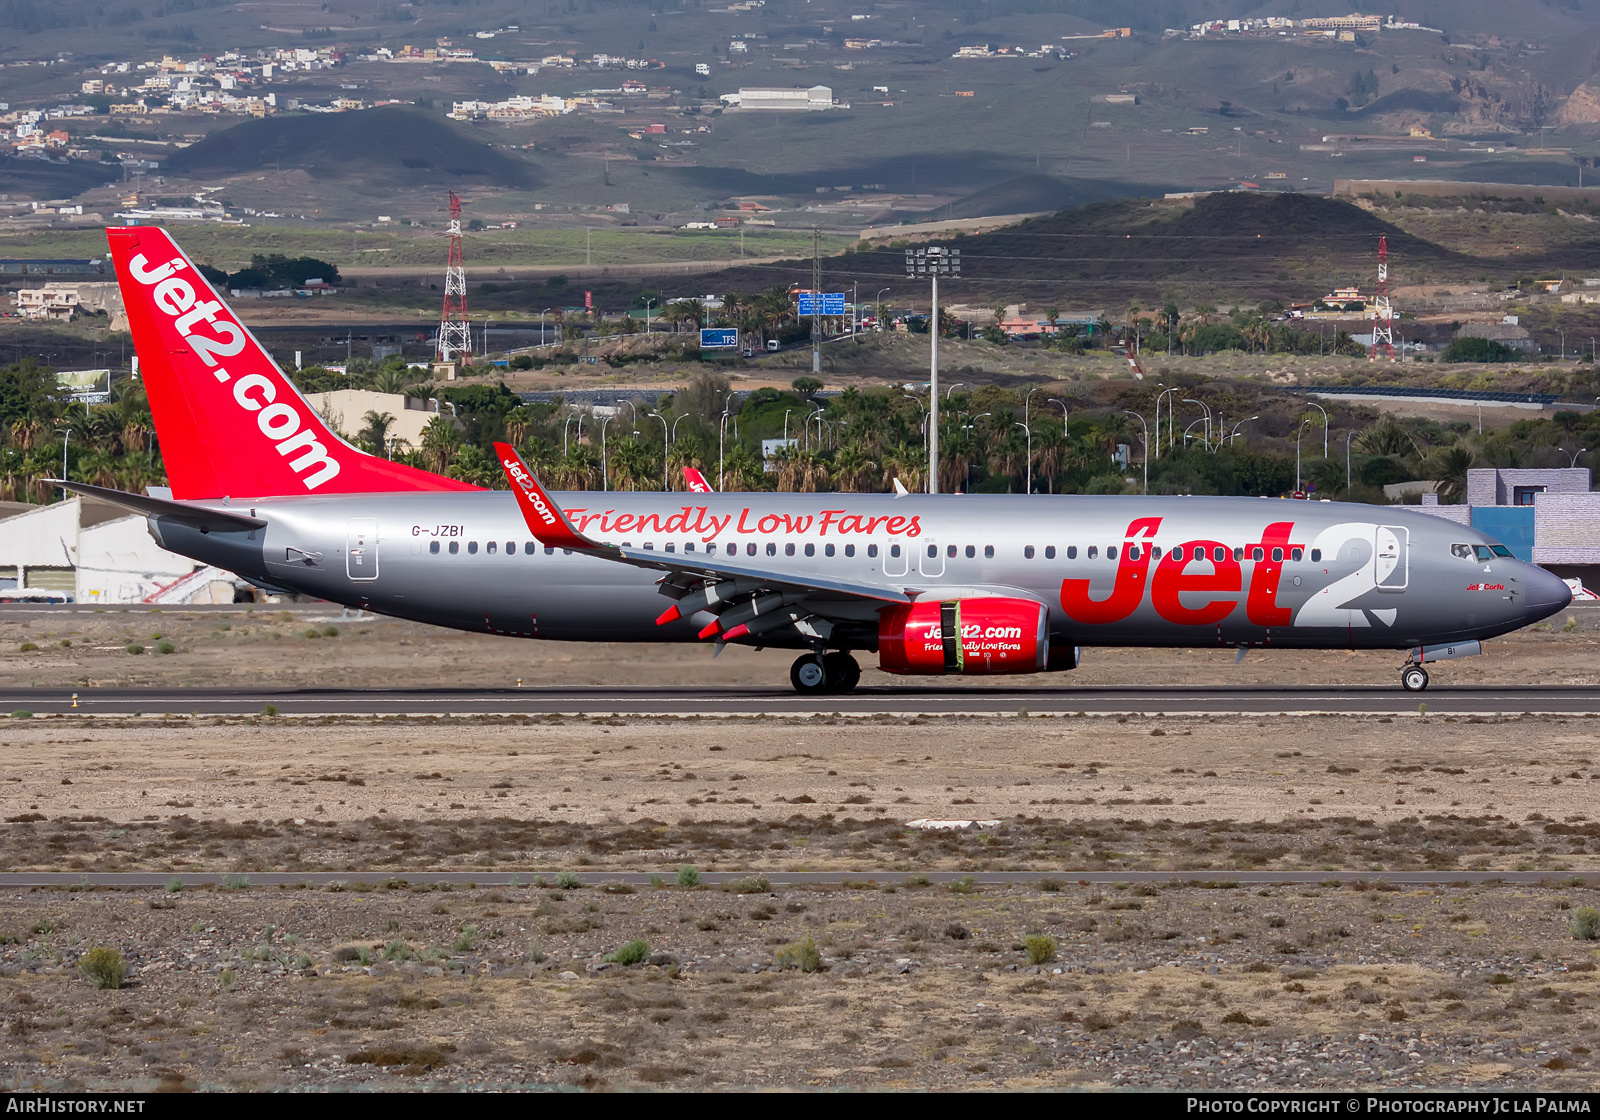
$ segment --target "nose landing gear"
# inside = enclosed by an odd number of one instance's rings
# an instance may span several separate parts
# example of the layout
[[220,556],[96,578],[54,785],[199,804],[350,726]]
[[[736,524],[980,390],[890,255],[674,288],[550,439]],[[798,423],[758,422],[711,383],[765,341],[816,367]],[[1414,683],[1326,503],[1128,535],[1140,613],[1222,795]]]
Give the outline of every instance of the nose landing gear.
[[1401,669],[1401,683],[1404,690],[1414,692],[1421,692],[1427,688],[1429,681],[1429,675],[1421,665],[1414,663],[1409,663]]
[[807,654],[796,659],[791,668],[791,682],[796,691],[804,695],[817,695],[850,692],[858,685],[861,673],[860,665],[847,652],[837,651],[821,655]]

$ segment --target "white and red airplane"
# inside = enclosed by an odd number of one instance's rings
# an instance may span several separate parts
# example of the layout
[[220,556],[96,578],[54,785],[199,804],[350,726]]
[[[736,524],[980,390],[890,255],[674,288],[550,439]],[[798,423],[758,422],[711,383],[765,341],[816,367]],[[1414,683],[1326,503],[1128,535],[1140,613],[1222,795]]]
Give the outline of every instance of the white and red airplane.
[[802,692],[848,691],[860,678],[854,651],[876,651],[881,669],[902,674],[1011,674],[1073,669],[1081,646],[1383,648],[1407,651],[1401,684],[1412,690],[1427,687],[1426,662],[1480,652],[1480,642],[1552,615],[1572,599],[1567,584],[1476,530],[1406,508],[1235,498],[716,493],[691,474],[692,493],[549,493],[510,446],[495,447],[512,489],[493,492],[363,453],[334,434],[165,232],[152,226],[107,230],[171,486],[141,496],[64,482],[148,515],[151,532],[164,547],[256,582],[373,611],[464,630],[568,641],[705,641],[797,649],[790,681]]

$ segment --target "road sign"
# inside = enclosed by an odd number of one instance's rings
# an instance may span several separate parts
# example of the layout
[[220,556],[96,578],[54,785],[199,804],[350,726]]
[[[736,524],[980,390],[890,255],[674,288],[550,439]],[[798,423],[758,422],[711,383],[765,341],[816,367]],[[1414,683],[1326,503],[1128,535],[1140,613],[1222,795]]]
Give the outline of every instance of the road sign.
[[739,331],[735,328],[701,328],[700,333],[700,349],[737,349],[739,345]]
[[798,304],[798,315],[803,318],[818,314],[826,316],[842,316],[846,314],[845,293],[822,293],[821,297],[822,303],[819,309],[816,304],[817,294],[810,292],[801,292],[797,294]]
[[592,311],[593,303],[592,291],[588,291],[586,290],[584,294],[585,298],[585,308]]

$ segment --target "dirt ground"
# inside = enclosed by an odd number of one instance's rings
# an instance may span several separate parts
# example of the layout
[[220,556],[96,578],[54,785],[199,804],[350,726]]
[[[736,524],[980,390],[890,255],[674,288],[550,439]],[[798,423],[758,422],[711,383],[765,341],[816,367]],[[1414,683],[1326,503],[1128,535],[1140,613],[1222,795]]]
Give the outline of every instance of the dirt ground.
[[[1136,887],[1099,889],[1043,880],[1038,885],[1001,888],[775,888],[754,880],[734,890],[678,888],[274,890],[30,893],[5,898],[0,966],[0,1076],[9,1088],[506,1088],[556,1084],[594,1088],[862,1088],[1105,1087],[1375,1090],[1460,1087],[1592,1091],[1599,982],[1592,943],[1573,940],[1571,922],[1597,892],[1574,887],[1393,889]],[[89,948],[118,948],[131,967],[122,990],[96,990],[84,976]],[[645,963],[607,962],[629,945]]]
[[[347,615],[337,608],[169,611],[106,609],[99,611],[0,610],[0,687],[190,686],[353,687],[526,686],[739,686],[787,690],[792,651],[728,648],[716,659],[709,644],[558,643],[465,633],[369,615]],[[1238,665],[1232,650],[1085,648],[1081,667],[1069,673],[1006,677],[1005,686],[1068,692],[1082,685],[1394,684],[1405,655],[1397,651],[1253,651]],[[1437,684],[1600,684],[1600,607],[1576,606],[1547,622],[1486,643],[1484,655],[1429,667]],[[874,654],[860,654],[863,687],[926,687],[931,679],[879,673]],[[993,687],[986,679],[940,679],[940,687]],[[169,655],[156,652],[163,639],[175,648]]]
[[[0,895],[0,1079],[9,1086],[66,1088],[717,1087],[1591,1088],[1600,993],[1595,945],[1572,932],[1599,894],[1573,877],[1600,870],[1594,719],[1553,716],[1133,716],[620,718],[608,716],[371,719],[197,718],[176,712],[139,718],[0,717],[0,865],[12,870],[159,871],[173,876],[168,890],[14,890]],[[664,647],[558,647],[308,610],[0,616],[0,682],[22,684],[511,684],[712,683],[782,687],[789,654]],[[1397,655],[1199,653],[1093,649],[1072,681],[1390,683]],[[1497,641],[1483,658],[1439,666],[1437,681],[1594,681],[1597,612],[1575,610],[1576,622]],[[349,870],[331,889],[192,889],[186,873]],[[1037,871],[1037,886],[877,887],[874,871]],[[1546,884],[1389,888],[1384,871],[1548,870]],[[1236,888],[1230,870],[1370,870],[1368,885]],[[408,871],[518,871],[520,887],[446,890],[406,886]],[[1170,886],[1080,887],[1071,870],[1172,870]],[[99,946],[125,954],[128,987],[99,991],[85,978],[85,953]],[[735,889],[672,886],[684,864],[747,875]],[[779,870],[839,871],[834,888],[772,887],[760,877]],[[905,827],[918,817],[998,820],[985,831],[930,834]],[[607,876],[621,869],[659,874],[662,887],[625,888]],[[648,964],[605,961],[636,938]]]

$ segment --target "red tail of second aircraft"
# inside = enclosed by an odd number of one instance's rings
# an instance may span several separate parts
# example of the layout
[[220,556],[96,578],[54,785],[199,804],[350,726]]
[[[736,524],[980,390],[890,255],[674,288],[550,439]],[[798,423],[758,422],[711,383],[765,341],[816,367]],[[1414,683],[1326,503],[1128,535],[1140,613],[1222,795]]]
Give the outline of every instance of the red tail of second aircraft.
[[431,490],[475,490],[479,487],[366,454],[335,435],[164,230],[154,227],[114,227],[106,230],[174,498],[184,499]]

